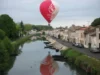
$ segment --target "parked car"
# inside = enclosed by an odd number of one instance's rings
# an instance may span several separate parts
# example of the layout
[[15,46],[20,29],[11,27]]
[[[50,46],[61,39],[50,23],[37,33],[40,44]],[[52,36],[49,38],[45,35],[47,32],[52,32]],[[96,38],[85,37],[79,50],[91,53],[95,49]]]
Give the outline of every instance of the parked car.
[[84,45],[80,43],[79,42],[77,47],[82,48],[84,48]]
[[75,46],[75,43],[72,43],[73,46]]
[[74,46],[78,47],[78,42],[77,44],[76,42]]
[[100,51],[100,49],[96,48],[91,48],[90,51],[94,53],[99,53]]

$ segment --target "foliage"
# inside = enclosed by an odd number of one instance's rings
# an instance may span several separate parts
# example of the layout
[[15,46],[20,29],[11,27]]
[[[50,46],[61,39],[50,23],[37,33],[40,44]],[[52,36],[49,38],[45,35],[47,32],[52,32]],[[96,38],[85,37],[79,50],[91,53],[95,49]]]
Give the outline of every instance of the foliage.
[[95,26],[93,27],[100,25],[100,18],[96,18],[91,24],[91,26]]
[[100,60],[98,60],[94,58],[88,56],[79,52],[72,49],[68,50],[70,49],[68,49],[64,51],[61,51],[61,54],[65,56],[69,61],[74,63],[76,66],[80,67],[85,70],[85,68],[86,70],[88,66],[89,68],[90,66],[91,70],[92,75],[100,75],[100,66],[99,68],[100,64]]
[[0,29],[0,39],[3,40],[5,36],[5,32],[4,31]]
[[42,32],[42,35],[45,35],[45,32]]
[[4,44],[3,41],[0,40],[0,71],[3,70],[5,70],[8,66],[7,62],[9,61],[9,54],[6,49]]
[[65,50],[61,50],[61,55],[64,55],[65,56],[69,50],[73,49],[71,48],[69,48]]
[[25,31],[29,31],[33,29],[31,24],[25,24],[24,27],[25,27]]
[[2,29],[10,39],[14,39],[18,37],[18,34],[16,29],[16,25],[13,20],[9,15],[5,14],[1,15],[0,16],[0,29]]
[[[80,55],[82,56],[77,57],[75,63],[78,67],[79,66],[82,64],[87,66],[86,67],[90,66],[92,68],[92,72],[96,71],[99,72],[100,72],[100,66],[99,68],[100,64],[100,61],[93,58],[89,57],[85,55]],[[99,75],[100,75],[100,73],[98,74]]]
[[66,57],[72,62],[74,62],[75,61],[77,57],[81,55],[81,53],[71,49],[72,50],[67,51],[66,55],[64,56]]
[[24,25],[22,21],[20,23],[21,30],[24,31]]
[[29,35],[24,37],[23,37],[13,42],[12,41],[12,45],[13,45],[15,49],[20,45],[22,44],[31,37],[34,35]]
[[12,47],[11,41],[7,38],[9,37],[5,37],[3,41],[6,49],[10,55],[13,54],[14,50],[13,45]]
[[45,30],[49,30],[54,29],[50,26],[40,25],[35,25],[31,26],[34,27],[32,28],[38,31]]

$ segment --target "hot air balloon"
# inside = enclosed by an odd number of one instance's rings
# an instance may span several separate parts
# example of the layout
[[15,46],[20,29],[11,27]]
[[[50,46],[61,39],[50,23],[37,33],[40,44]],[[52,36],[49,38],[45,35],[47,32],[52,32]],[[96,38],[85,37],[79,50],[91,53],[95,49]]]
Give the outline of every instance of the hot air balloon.
[[40,5],[40,11],[43,17],[45,18],[49,25],[50,25],[51,21],[55,18],[59,10],[58,6],[56,2],[52,0],[44,0]]

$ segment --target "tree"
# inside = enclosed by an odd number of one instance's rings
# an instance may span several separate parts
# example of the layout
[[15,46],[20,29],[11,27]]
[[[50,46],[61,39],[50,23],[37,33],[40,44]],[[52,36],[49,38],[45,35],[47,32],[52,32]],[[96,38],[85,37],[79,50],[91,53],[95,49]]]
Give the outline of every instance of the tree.
[[95,26],[93,27],[100,25],[100,18],[96,18],[91,24],[91,26]]
[[22,32],[24,32],[24,25],[22,20],[20,23],[20,24]]
[[25,27],[25,31],[29,31],[33,29],[31,24],[25,24],[24,27]]
[[38,31],[44,30],[48,30],[53,29],[51,26],[39,25],[34,25],[32,26],[34,30],[35,29]]
[[9,60],[9,54],[5,48],[3,41],[0,40],[0,71],[4,71],[8,66],[8,63],[7,63]]
[[11,42],[8,37],[5,37],[3,41],[5,47],[9,54],[10,55],[14,53],[14,49],[11,43]]
[[16,25],[13,20],[9,15],[5,14],[1,15],[0,16],[0,29],[2,29],[10,39],[14,39],[18,37],[18,34],[16,29]]
[[0,39],[3,40],[5,36],[5,32],[4,31],[0,29]]

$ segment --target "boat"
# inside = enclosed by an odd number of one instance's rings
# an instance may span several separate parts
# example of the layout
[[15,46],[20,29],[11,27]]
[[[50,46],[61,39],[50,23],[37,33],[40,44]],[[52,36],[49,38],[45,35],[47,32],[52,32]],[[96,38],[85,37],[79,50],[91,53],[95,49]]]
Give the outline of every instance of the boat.
[[47,44],[51,43],[48,41],[43,42],[46,44]]

